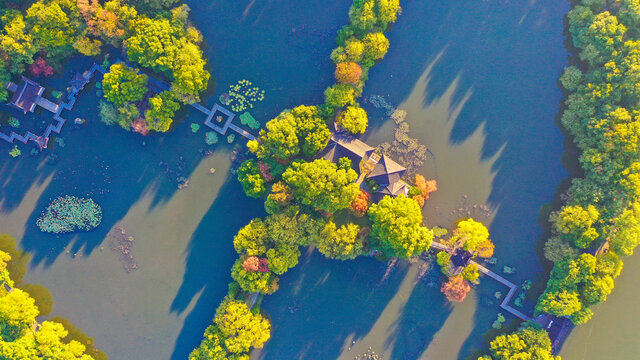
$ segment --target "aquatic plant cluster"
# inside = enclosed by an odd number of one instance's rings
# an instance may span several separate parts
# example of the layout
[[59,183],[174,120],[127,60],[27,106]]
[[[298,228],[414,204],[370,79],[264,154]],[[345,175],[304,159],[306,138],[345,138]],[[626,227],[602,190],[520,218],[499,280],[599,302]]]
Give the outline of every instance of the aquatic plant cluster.
[[[248,108],[254,108],[254,103],[264,100],[264,90],[254,86],[249,80],[243,79],[234,84],[229,87],[228,95],[229,99],[224,105],[231,105],[231,110],[237,113],[245,110]],[[221,100],[223,99],[221,95]]]
[[[606,300],[614,287],[614,280],[621,272],[623,265],[621,257],[631,255],[640,241],[640,196],[638,139],[640,135],[640,120],[636,115],[640,109],[637,69],[640,63],[640,32],[640,8],[635,0],[616,1],[614,6],[603,1],[583,1],[575,3],[568,15],[569,31],[578,56],[559,78],[567,96],[561,122],[582,153],[579,158],[584,176],[573,178],[570,189],[561,198],[566,204],[550,215],[551,235],[545,245],[544,256],[554,264],[546,289],[537,301],[536,313],[546,313],[560,318],[567,317],[575,324],[585,324],[594,314],[590,307]],[[526,324],[518,332],[500,336],[490,343],[491,356],[480,359],[506,359],[502,354],[512,349],[513,342],[521,339],[528,354],[534,354],[541,346],[551,348],[547,338],[542,344],[538,335],[532,336],[530,325]]]
[[77,231],[81,230],[86,231],[92,230],[100,224],[102,219],[102,208],[91,199],[67,195],[56,198],[51,202],[36,221],[36,224],[41,231],[51,233],[64,233]]
[[393,142],[386,142],[379,145],[379,151],[395,159],[407,168],[405,175],[408,178],[413,177],[423,165],[427,158],[427,147],[420,143],[418,139],[409,136],[410,128],[406,120],[407,112],[399,109],[394,109],[390,116],[395,125],[394,138]]
[[114,227],[107,235],[109,249],[113,252],[119,255],[119,259],[126,273],[130,273],[138,268],[135,258],[132,253],[132,249],[134,244],[134,237],[127,234],[125,229],[121,227]]
[[[254,219],[234,237],[234,246],[239,256],[231,271],[233,280],[229,287],[229,293],[218,309],[213,324],[207,328],[202,343],[189,355],[189,360],[233,358],[247,359],[251,347],[261,347],[270,335],[270,324],[260,314],[258,294],[271,294],[277,290],[280,276],[298,263],[300,247],[314,244],[321,253],[330,258],[343,260],[351,259],[375,249],[382,256],[406,258],[422,252],[431,245],[432,231],[422,225],[421,209],[416,200],[402,196],[396,198],[384,197],[379,203],[368,206],[368,195],[362,195],[354,211],[368,215],[369,230],[354,223],[337,226],[332,213],[349,208],[360,193],[356,172],[351,167],[350,161],[336,164],[324,159],[306,162],[327,146],[331,133],[327,124],[347,107],[355,107],[366,78],[362,72],[366,71],[387,52],[388,42],[382,33],[395,20],[400,8],[398,1],[375,0],[353,1],[349,14],[351,22],[340,30],[337,41],[340,47],[349,39],[349,50],[360,51],[359,57],[350,59],[354,63],[342,67],[345,73],[336,74],[336,78],[345,82],[333,86],[325,91],[325,104],[318,106],[300,106],[285,111],[267,123],[257,139],[247,143],[249,150],[257,159],[245,160],[238,170],[238,177],[247,195],[265,199],[265,208],[269,216],[263,219]],[[227,317],[229,305],[241,301],[243,305],[248,303],[253,315],[239,315],[242,321],[233,321]],[[358,131],[366,129],[366,120],[358,110],[348,120]],[[257,326],[245,330],[244,322],[253,322]],[[246,314],[245,306],[236,310],[241,314]],[[232,111],[244,110],[241,105]],[[237,87],[233,91],[242,91]]]

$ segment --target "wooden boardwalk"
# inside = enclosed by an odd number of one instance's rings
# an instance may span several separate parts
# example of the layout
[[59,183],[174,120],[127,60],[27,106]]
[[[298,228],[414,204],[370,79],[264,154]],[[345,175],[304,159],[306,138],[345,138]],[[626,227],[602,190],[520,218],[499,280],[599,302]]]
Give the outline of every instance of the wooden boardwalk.
[[[201,105],[196,103],[194,103],[189,105],[208,116],[207,117],[204,124],[222,135],[226,135],[228,129],[232,130],[244,137],[250,140],[255,140],[256,136],[253,135],[247,131],[232,123],[233,119],[235,118],[235,114],[218,104],[215,104],[211,109],[207,109]],[[218,113],[227,117],[222,127],[215,124],[213,120],[213,116]]]
[[[495,273],[483,266],[473,261],[470,261],[471,264],[475,264],[480,272],[488,276],[506,286],[510,289],[507,294],[504,298],[500,305],[501,308],[524,321],[531,321],[532,318],[524,314],[518,310],[510,306],[509,303],[517,290],[518,286],[501,276]],[[430,246],[438,250],[450,252],[451,248],[443,244],[434,241]]]

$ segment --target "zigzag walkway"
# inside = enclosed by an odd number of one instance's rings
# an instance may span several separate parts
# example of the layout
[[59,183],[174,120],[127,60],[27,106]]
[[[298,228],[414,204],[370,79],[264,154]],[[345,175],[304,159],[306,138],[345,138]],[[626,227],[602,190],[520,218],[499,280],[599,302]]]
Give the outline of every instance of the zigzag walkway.
[[[500,305],[501,308],[524,321],[528,321],[533,320],[529,317],[518,310],[510,306],[509,303],[518,288],[518,286],[501,276],[495,273],[483,266],[471,260],[470,263],[475,264],[480,272],[488,276],[506,286],[510,289]],[[431,247],[440,250],[450,252],[452,249],[446,245],[436,242],[432,242]]]

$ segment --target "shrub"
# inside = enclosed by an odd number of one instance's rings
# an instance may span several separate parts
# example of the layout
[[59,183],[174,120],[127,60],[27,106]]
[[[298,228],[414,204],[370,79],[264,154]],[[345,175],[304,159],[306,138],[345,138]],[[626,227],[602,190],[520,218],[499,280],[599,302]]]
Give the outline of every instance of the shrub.
[[21,152],[19,148],[18,148],[16,144],[9,152],[9,155],[13,158],[15,158],[21,155]]
[[215,132],[211,131],[205,133],[205,143],[208,145],[212,145],[217,143],[218,141],[218,136]]
[[118,121],[118,113],[116,107],[112,104],[104,101],[100,101],[99,106],[99,112],[100,120],[107,125],[115,125]]
[[102,208],[91,199],[72,196],[63,196],[57,198],[50,203],[37,220],[36,224],[42,232],[57,233],[65,233],[80,230],[88,231],[98,226],[102,219]]

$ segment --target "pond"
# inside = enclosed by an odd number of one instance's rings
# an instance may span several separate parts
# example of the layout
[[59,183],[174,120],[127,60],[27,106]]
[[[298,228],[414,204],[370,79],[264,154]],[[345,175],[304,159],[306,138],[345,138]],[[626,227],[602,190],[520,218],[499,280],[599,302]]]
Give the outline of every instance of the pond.
[[[96,345],[114,359],[183,359],[196,346],[228,287],[230,266],[236,258],[231,237],[252,218],[265,214],[260,201],[248,199],[229,170],[231,146],[220,140],[212,155],[203,156],[205,127],[193,134],[189,124],[204,122],[202,115],[189,110],[173,133],[145,138],[98,122],[95,90],[90,88],[80,96],[75,114],[88,120],[86,126],[67,125],[61,134],[65,147],[55,144],[56,161],[26,155],[16,159],[4,158],[0,164],[0,229],[16,237],[33,258],[26,280],[49,287],[56,303],[51,316],[62,315],[96,339]],[[387,58],[372,70],[364,95],[381,95],[393,106],[407,111],[411,133],[429,148],[431,155],[420,172],[438,180],[438,189],[426,206],[425,219],[429,225],[450,226],[455,219],[468,213],[489,222],[498,260],[497,273],[507,264],[518,269],[509,279],[516,283],[535,278],[542,270],[537,250],[541,230],[537,219],[540,206],[551,201],[556,188],[566,174],[560,163],[564,141],[554,122],[561,96],[556,80],[566,62],[562,21],[569,4],[549,1],[443,2],[413,0],[403,3],[404,13],[389,33],[391,48]],[[486,277],[463,305],[450,306],[435,287],[417,279],[419,266],[400,263],[383,282],[386,266],[368,257],[349,262],[330,261],[309,250],[296,268],[283,276],[280,290],[262,304],[273,320],[272,340],[252,357],[263,359],[353,359],[356,355],[374,351],[388,359],[462,359],[481,344],[499,309],[481,306],[482,299],[504,289]],[[250,112],[263,123],[285,108],[322,102],[322,90],[332,83],[333,66],[328,58],[337,29],[346,22],[350,1],[320,2],[190,0],[193,16],[208,45],[207,53],[216,82],[215,93],[202,102],[210,107],[228,86],[244,78],[265,90],[265,100]],[[92,197],[103,206],[103,224],[92,232],[57,236],[39,233],[34,221],[52,198],[65,194]],[[135,239],[130,251],[138,268],[127,274],[117,252],[110,251],[107,233],[119,227]],[[374,144],[392,139],[393,123],[379,110],[367,105],[372,115],[368,142]],[[188,177],[190,187],[177,191],[177,177]],[[71,70],[50,84],[63,86]],[[0,144],[0,151],[8,151],[8,144]]]

